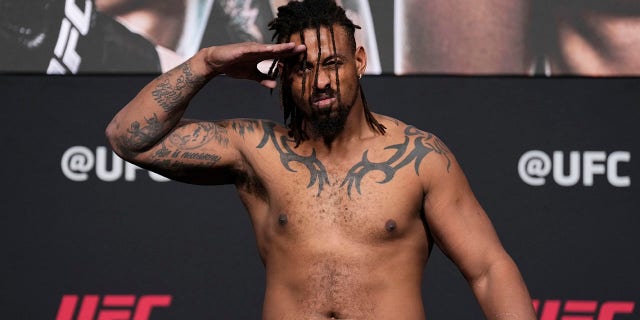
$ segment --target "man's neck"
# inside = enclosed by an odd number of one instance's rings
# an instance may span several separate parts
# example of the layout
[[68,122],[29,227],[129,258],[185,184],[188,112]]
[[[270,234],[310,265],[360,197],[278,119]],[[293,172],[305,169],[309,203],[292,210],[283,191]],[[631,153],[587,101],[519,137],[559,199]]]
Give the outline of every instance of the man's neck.
[[366,119],[364,112],[364,108],[361,102],[357,102],[352,108],[348,114],[347,119],[342,129],[334,135],[330,136],[324,136],[314,130],[312,125],[305,126],[305,130],[310,139],[305,142],[310,145],[320,153],[330,154],[337,152],[343,152],[352,148],[354,144],[360,144],[362,140],[374,137],[377,133],[371,128]]

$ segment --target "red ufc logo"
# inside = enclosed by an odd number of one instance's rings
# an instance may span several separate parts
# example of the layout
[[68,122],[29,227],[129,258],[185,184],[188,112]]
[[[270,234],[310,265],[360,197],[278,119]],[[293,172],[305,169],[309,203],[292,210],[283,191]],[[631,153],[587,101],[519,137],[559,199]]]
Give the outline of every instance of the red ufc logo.
[[138,300],[135,295],[105,295],[100,302],[100,296],[96,295],[86,295],[82,297],[82,301],[78,307],[79,296],[75,295],[64,295],[57,314],[56,320],[130,320],[148,320],[151,314],[153,308],[166,307],[170,306],[172,299],[172,295],[147,295],[141,296]]
[[560,300],[546,300],[541,304],[539,300],[533,300],[533,304],[534,308],[539,315],[539,320],[613,320],[616,314],[632,314],[636,303],[627,301],[606,301],[601,304],[597,301],[587,300],[567,300],[563,302]]

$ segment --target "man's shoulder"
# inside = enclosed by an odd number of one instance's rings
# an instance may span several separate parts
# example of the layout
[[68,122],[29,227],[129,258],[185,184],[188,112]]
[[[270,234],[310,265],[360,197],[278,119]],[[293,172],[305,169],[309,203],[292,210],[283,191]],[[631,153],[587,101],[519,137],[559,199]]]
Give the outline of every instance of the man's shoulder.
[[288,129],[283,125],[272,120],[264,119],[242,118],[237,118],[231,119],[217,121],[217,124],[238,135],[243,138],[247,138],[252,135],[262,138],[265,133],[272,133],[280,135],[288,133]]
[[375,114],[375,118],[383,125],[384,125],[389,136],[396,137],[403,137],[416,136],[420,135],[431,138],[436,136],[432,133],[422,129],[415,126],[389,116],[380,114]]
[[[442,140],[432,132],[424,130],[413,125],[409,124],[388,116],[376,114],[376,119],[387,128],[386,138],[392,140],[392,148],[405,152],[408,158],[415,159],[417,168],[424,162],[428,162],[432,163],[432,167],[443,167],[447,172],[450,168],[454,158],[450,150]],[[433,154],[432,157],[427,155]]]

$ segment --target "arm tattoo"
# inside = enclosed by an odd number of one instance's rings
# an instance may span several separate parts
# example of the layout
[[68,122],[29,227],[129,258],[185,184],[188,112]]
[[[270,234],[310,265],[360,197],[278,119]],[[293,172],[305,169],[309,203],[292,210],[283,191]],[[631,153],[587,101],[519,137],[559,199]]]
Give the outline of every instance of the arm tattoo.
[[191,150],[202,146],[213,140],[224,147],[228,147],[229,141],[228,134],[226,128],[211,122],[198,122],[189,124],[197,127],[191,130],[183,130],[179,127],[169,135],[168,139],[171,143],[173,145],[181,149]]
[[264,131],[264,135],[262,141],[257,145],[258,150],[262,148],[270,141],[280,155],[280,160],[285,169],[291,172],[297,172],[288,165],[292,162],[297,162],[303,164],[309,170],[310,178],[307,188],[310,188],[317,183],[318,185],[318,191],[317,196],[319,196],[325,183],[329,183],[327,171],[323,164],[316,156],[315,148],[313,149],[312,154],[308,156],[299,155],[293,151],[287,142],[294,142],[284,135],[280,136],[280,141],[277,139],[274,128],[276,124],[273,122],[265,121],[261,121]]
[[[352,188],[355,186],[357,192],[361,195],[361,182],[365,175],[373,171],[380,171],[385,175],[384,179],[378,182],[380,185],[391,181],[397,171],[413,162],[416,174],[419,175],[419,167],[423,158],[431,152],[435,152],[445,157],[447,161],[447,171],[449,170],[451,162],[448,156],[449,152],[444,144],[436,137],[429,133],[423,132],[412,126],[408,126],[405,130],[405,140],[402,144],[390,145],[384,149],[395,149],[396,151],[388,160],[378,163],[372,162],[367,158],[368,150],[363,153],[363,160],[350,169],[340,187],[347,185],[348,196],[351,197]],[[413,149],[409,151],[410,141],[414,136]]]
[[[159,83],[152,92],[155,101],[167,112],[171,112],[177,107],[183,105],[194,91],[202,87],[206,81],[205,77],[196,75],[193,74],[189,60],[180,66],[178,71],[177,69],[159,77]],[[176,81],[175,85],[171,85],[171,76],[176,72],[183,72]],[[190,90],[185,90],[186,88]]]
[[137,121],[132,122],[129,129],[126,130],[130,135],[121,137],[118,144],[123,147],[121,150],[131,156],[135,155],[135,153],[128,153],[127,150],[139,150],[151,145],[157,141],[158,137],[162,130],[162,126],[158,119],[155,112],[151,118],[145,118],[145,125],[143,125]]
[[184,161],[198,161],[205,166],[212,166],[222,159],[219,155],[195,150],[214,140],[223,147],[227,147],[229,143],[229,139],[225,128],[214,123],[208,122],[199,122],[189,124],[197,126],[193,129],[183,130],[179,127],[167,137],[168,143],[163,142],[161,146],[152,156],[155,160],[152,164],[163,169],[175,171],[180,171],[188,169],[193,166]]
[[243,138],[244,138],[245,133],[254,133],[259,124],[259,121],[255,120],[235,120],[231,122],[231,128]]
[[222,158],[220,156],[215,154],[203,152],[193,152],[185,151],[179,148],[174,150],[168,149],[164,143],[163,143],[161,148],[154,153],[153,158],[157,159],[155,163],[158,164],[162,164],[166,168],[179,168],[186,167],[185,163],[177,160],[183,159],[188,160],[198,160],[202,161],[205,165],[213,165],[218,162]]

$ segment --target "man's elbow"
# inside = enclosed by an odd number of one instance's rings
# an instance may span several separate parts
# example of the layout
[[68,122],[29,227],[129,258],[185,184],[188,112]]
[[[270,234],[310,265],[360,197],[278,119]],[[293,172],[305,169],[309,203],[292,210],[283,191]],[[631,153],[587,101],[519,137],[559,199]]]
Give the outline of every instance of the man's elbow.
[[466,279],[473,288],[480,288],[488,285],[492,277],[499,275],[510,275],[519,273],[518,269],[514,261],[507,253],[494,258],[486,262],[483,267],[476,271],[465,275]]
[[126,146],[124,142],[124,138],[118,127],[120,126],[114,121],[111,121],[107,126],[105,130],[105,135],[110,146],[115,153],[119,156],[125,160],[129,161],[133,159],[137,153],[132,150]]

